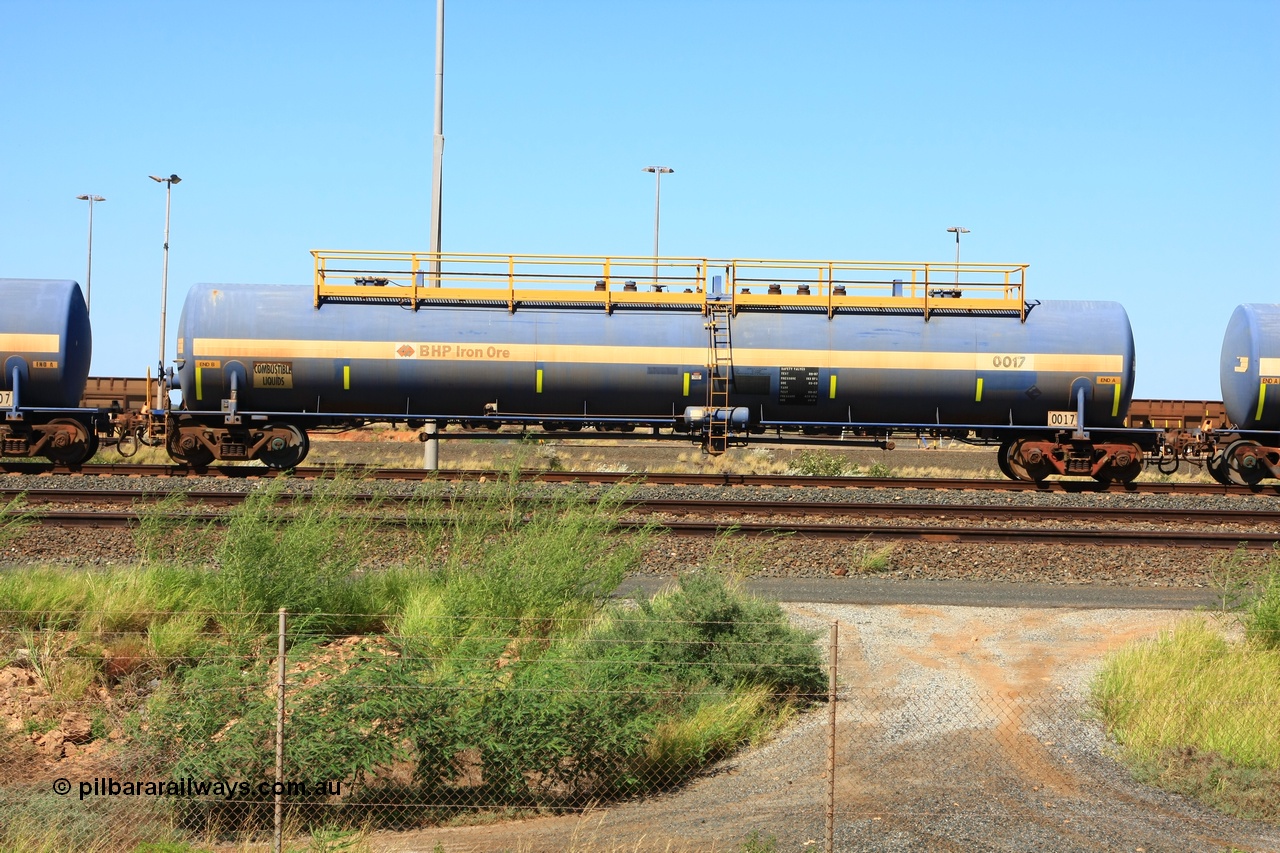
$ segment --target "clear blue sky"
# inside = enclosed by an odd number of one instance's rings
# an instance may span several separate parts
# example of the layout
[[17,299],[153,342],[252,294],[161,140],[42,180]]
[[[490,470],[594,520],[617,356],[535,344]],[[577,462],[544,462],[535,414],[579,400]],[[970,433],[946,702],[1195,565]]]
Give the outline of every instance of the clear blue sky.
[[[450,251],[642,255],[652,251],[653,179],[640,168],[661,163],[677,169],[662,182],[663,255],[947,261],[955,251],[947,226],[964,225],[963,260],[1029,263],[1029,297],[1116,299],[1128,308],[1138,348],[1137,396],[1217,399],[1220,338],[1238,302],[1280,301],[1280,1],[996,2],[666,0],[447,0],[443,248]],[[108,198],[94,209],[95,375],[139,375],[157,360],[165,189],[146,176],[174,173],[167,355],[186,289],[195,282],[309,283],[312,248],[408,251],[428,249],[435,26],[435,2],[95,2],[0,0],[0,277],[85,278],[88,192]]]

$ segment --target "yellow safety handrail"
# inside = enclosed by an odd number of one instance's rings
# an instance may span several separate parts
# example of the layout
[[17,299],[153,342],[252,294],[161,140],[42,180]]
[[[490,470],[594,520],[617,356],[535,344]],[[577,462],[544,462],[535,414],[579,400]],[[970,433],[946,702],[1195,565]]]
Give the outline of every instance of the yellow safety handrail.
[[391,300],[412,302],[451,301],[506,302],[513,311],[520,302],[569,302],[599,303],[611,310],[614,304],[646,303],[702,305],[706,281],[706,260],[697,258],[661,258],[624,256],[502,255],[462,253],[365,252],[312,250],[315,263],[315,306],[327,299]]
[[829,315],[839,308],[919,308],[927,319],[933,311],[947,309],[1015,312],[1025,320],[1025,288],[1027,264],[995,264],[989,263],[736,259],[730,262],[734,307],[757,306],[827,307]]
[[[829,316],[841,309],[919,309],[927,320],[933,311],[947,310],[1015,313],[1025,320],[1026,264],[820,260],[737,259],[726,260],[686,257],[596,256],[312,250],[315,266],[315,306],[329,299],[406,302],[414,307],[430,302],[462,302],[505,303],[513,312],[521,303],[558,302],[598,304],[610,311],[619,304],[654,304],[705,308],[708,299],[729,303],[734,311],[755,307],[791,307],[826,310]],[[707,286],[717,274],[722,279],[718,293]]]

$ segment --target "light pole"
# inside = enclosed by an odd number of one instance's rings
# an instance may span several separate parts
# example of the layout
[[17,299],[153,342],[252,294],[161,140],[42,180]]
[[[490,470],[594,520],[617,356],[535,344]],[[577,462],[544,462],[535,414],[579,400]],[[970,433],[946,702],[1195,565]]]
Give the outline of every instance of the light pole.
[[444,31],[444,0],[437,0],[435,88],[433,148],[432,197],[430,219],[429,250],[431,254],[432,287],[441,287],[440,271],[442,192],[442,159],[444,147],[443,123]]
[[91,286],[92,264],[93,226],[93,206],[95,202],[105,201],[104,197],[92,194],[85,194],[75,197],[79,200],[84,200],[88,202],[89,213],[88,232],[88,265],[86,277],[86,310],[88,314],[91,309]]
[[964,233],[970,233],[969,229],[958,226],[954,226],[946,229],[948,233],[954,233],[956,245],[956,260],[955,281],[958,286],[959,283],[960,246],[960,236]]
[[153,181],[166,184],[166,211],[163,250],[164,254],[162,284],[159,353],[159,366],[158,370],[156,408],[162,411],[165,407],[164,374],[167,297],[167,279],[169,244],[170,209],[172,185],[182,181],[175,173],[167,177],[149,176]]
[[645,166],[643,171],[655,174],[656,184],[654,238],[654,284],[658,284],[659,233],[660,217],[660,197],[661,175],[674,173],[674,169],[666,166]]

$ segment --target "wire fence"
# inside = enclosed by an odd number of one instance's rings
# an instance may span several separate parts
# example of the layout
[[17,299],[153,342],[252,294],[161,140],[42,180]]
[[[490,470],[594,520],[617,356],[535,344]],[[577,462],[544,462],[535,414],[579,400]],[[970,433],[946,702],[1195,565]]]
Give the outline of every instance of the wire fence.
[[[1144,793],[1116,758],[1140,744],[1135,722],[1118,738],[1115,725],[1140,710],[1162,725],[1217,722],[1204,749],[1149,753],[1153,764],[1220,762],[1216,784],[1273,786],[1250,838],[1261,845],[1276,824],[1280,715],[1272,695],[1220,703],[1157,702],[1062,689],[983,691],[926,673],[908,685],[859,681],[859,668],[842,661],[839,622],[815,637],[762,625],[731,633],[728,623],[667,623],[655,634],[619,618],[560,630],[425,614],[423,632],[339,634],[283,613],[232,632],[179,612],[141,625],[92,630],[21,630],[6,634],[0,677],[0,849],[132,850],[159,839],[172,849],[567,850],[770,850],[991,849],[992,837],[1012,838],[1004,849],[1115,849],[1119,842],[1158,850],[1170,848],[1166,793]],[[1232,828],[1191,808],[1191,816],[1208,844],[1236,842]]]

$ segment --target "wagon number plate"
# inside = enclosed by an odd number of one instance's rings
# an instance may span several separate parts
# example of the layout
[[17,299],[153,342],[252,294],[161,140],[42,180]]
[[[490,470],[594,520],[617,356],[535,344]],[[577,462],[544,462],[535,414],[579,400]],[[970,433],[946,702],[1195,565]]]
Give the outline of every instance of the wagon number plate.
[[1076,411],[1048,411],[1048,426],[1055,427],[1069,427],[1074,428],[1078,427],[1078,416]]
[[0,390],[0,407],[8,408],[13,406],[13,391],[4,391]]

